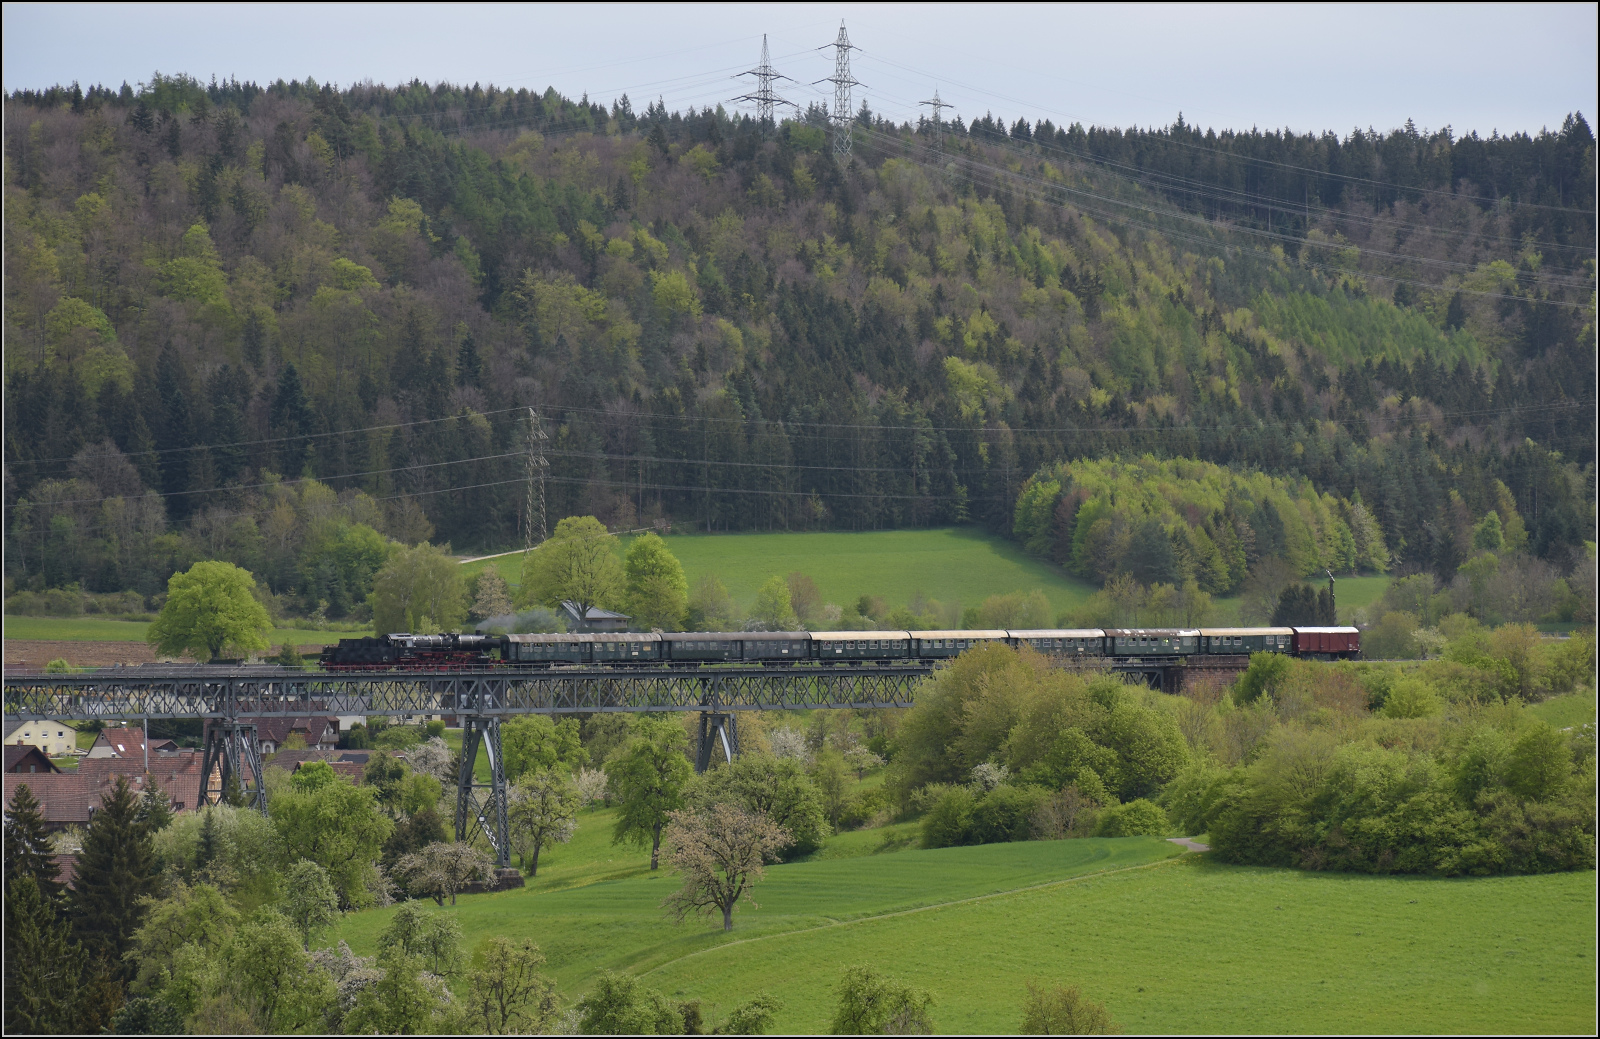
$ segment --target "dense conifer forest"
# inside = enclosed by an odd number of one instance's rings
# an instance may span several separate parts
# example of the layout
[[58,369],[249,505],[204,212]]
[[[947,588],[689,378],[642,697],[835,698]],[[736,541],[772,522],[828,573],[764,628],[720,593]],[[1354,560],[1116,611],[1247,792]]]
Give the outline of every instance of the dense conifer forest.
[[5,483],[7,588],[155,592],[195,558],[231,558],[309,608],[357,609],[385,537],[491,551],[520,544],[530,406],[547,434],[549,517],[592,513],[614,529],[854,529],[979,522],[1100,580],[1073,473],[1111,496],[1123,463],[1204,482],[1124,517],[1134,536],[1148,515],[1226,592],[1261,555],[1293,564],[1457,575],[1491,511],[1550,573],[1569,573],[1595,535],[1595,138],[1580,114],[1534,136],[1396,130],[1313,135],[1171,127],[1119,130],[983,117],[910,127],[859,112],[851,159],[837,162],[820,112],[774,127],[717,109],[677,112],[483,87],[212,83],[158,75],[139,87],[21,91],[5,99]]

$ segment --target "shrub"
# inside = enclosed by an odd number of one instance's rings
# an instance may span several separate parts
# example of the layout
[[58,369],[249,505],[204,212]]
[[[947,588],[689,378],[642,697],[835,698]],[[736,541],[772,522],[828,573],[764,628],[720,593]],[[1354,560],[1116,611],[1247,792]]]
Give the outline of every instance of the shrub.
[[1037,788],[1021,788],[1010,786],[999,786],[992,790],[975,805],[970,818],[968,844],[1000,843],[1027,840],[1031,835],[1033,816],[1047,796]]
[[956,846],[968,843],[970,825],[975,805],[975,799],[971,791],[962,787],[946,788],[932,805],[923,821],[922,830],[923,848],[934,848]]
[[1239,678],[1234,690],[1235,702],[1241,705],[1252,702],[1264,694],[1273,695],[1290,673],[1290,658],[1280,653],[1257,652],[1251,655],[1249,667]]
[[855,966],[844,969],[839,986],[839,1002],[831,1032],[836,1035],[895,1034],[931,1034],[934,1027],[928,1012],[934,1001],[930,994],[906,985],[867,966]]
[[1122,1031],[1112,1020],[1104,1004],[1084,999],[1077,987],[1056,986],[1048,990],[1029,982],[1023,1010],[1023,1021],[1019,1033],[1031,1035],[1093,1035],[1118,1034]]
[[1099,815],[1095,832],[1096,837],[1164,836],[1171,831],[1171,825],[1164,811],[1157,804],[1141,798],[1127,803],[1106,808]]

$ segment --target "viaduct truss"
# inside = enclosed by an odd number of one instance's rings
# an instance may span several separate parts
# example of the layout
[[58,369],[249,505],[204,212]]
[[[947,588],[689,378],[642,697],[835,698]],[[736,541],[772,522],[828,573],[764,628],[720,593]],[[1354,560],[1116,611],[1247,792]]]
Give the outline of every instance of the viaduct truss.
[[[696,768],[703,773],[719,750],[730,760],[738,753],[737,715],[750,710],[902,708],[912,706],[916,685],[936,669],[933,661],[885,666],[784,667],[715,666],[695,669],[578,667],[536,671],[504,669],[353,672],[311,672],[264,666],[118,667],[77,674],[7,673],[4,678],[4,715],[19,720],[50,719],[137,721],[154,718],[204,721],[203,803],[217,803],[233,782],[257,777],[249,800],[262,812],[267,810],[258,727],[260,720],[288,716],[453,716],[464,732],[454,820],[458,840],[467,841],[480,831],[494,849],[501,870],[509,866],[508,800],[499,726],[507,717],[615,712],[698,712]],[[1097,659],[1061,662],[1064,666],[1136,674],[1154,686],[1178,693],[1191,679],[1214,673],[1229,679],[1248,663],[1248,657],[1187,660]],[[478,747],[484,747],[491,776],[486,784],[475,777]]]
[[[730,759],[738,752],[736,712],[751,710],[910,707],[916,684],[933,672],[930,663],[879,667],[567,668],[541,671],[483,670],[348,672],[306,672],[273,667],[143,667],[102,669],[84,674],[5,674],[4,715],[20,720],[49,719],[140,721],[151,718],[202,720],[205,724],[203,802],[216,803],[235,780],[261,775],[262,758],[257,728],[262,719],[304,715],[381,716],[449,715],[459,719],[463,737],[455,819],[457,839],[465,841],[480,831],[495,850],[498,867],[509,867],[508,799],[500,734],[503,719],[526,714],[560,715],[605,712],[695,712],[700,715],[696,767],[704,772],[718,749]],[[491,777],[487,783],[477,781],[474,767],[480,745],[485,749]],[[267,792],[258,778],[249,799],[265,813]]]

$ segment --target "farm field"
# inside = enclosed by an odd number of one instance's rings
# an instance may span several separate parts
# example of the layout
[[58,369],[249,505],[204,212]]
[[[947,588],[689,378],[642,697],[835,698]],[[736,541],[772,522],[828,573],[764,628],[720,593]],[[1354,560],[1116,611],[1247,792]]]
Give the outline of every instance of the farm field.
[[[567,1000],[579,998],[600,969],[627,969],[672,998],[698,998],[714,1015],[764,989],[785,1000],[773,1032],[827,1032],[839,969],[851,963],[871,963],[935,993],[934,1022],[943,1033],[1015,1031],[1026,980],[1078,984],[1129,1032],[1464,1032],[1593,1031],[1594,874],[1463,880],[1401,879],[1233,867],[1212,863],[1152,837],[1045,842],[872,854],[899,835],[869,830],[836,836],[808,861],[773,866],[755,894],[762,908],[737,912],[732,936],[710,923],[671,924],[657,904],[677,884],[670,875],[649,876],[643,851],[609,844],[611,813],[586,811],[573,842],[545,853],[539,877],[524,890],[463,897],[455,909],[470,948],[487,935],[527,937],[539,942]],[[392,911],[374,910],[346,917],[337,936],[367,955]]]
[[[148,622],[122,620],[98,617],[45,617],[8,615],[4,619],[4,639],[10,640],[84,641],[89,642],[145,642]],[[330,644],[342,637],[354,637],[366,633],[288,628],[275,628],[269,634],[269,640],[276,646],[290,641],[298,646]]]

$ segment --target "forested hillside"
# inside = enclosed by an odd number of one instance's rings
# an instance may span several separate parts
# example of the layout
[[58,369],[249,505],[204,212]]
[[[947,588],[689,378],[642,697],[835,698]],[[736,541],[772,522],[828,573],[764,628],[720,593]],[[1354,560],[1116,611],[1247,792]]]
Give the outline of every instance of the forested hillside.
[[[214,84],[157,76],[139,88],[21,92],[5,100],[5,486],[8,586],[154,591],[192,558],[232,558],[311,606],[366,570],[367,532],[490,550],[520,543],[529,406],[539,407],[547,440],[549,518],[590,512],[618,530],[665,520],[706,529],[867,528],[980,521],[1100,578],[1060,521],[1076,459],[1097,460],[1080,487],[1113,495],[1114,459],[1198,460],[1223,468],[1200,498],[1151,513],[1216,538],[1262,542],[1237,491],[1256,470],[1282,483],[1273,515],[1299,514],[1338,545],[1294,562],[1457,573],[1483,516],[1524,525],[1526,550],[1565,574],[1595,536],[1594,139],[1581,115],[1541,135],[1351,134],[1202,133],[1189,125],[1122,131],[982,119],[910,128],[859,114],[852,161],[838,164],[816,118],[769,127],[716,110],[672,113],[485,88]],[[1055,481],[1055,491],[1020,531],[1019,493]],[[1212,586],[1238,586],[1226,562]]]

